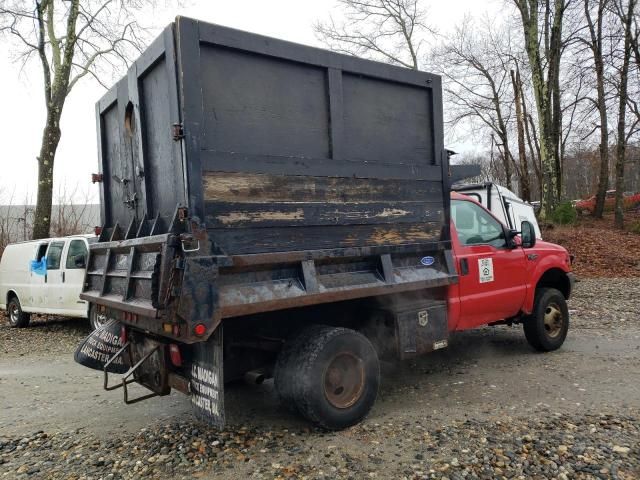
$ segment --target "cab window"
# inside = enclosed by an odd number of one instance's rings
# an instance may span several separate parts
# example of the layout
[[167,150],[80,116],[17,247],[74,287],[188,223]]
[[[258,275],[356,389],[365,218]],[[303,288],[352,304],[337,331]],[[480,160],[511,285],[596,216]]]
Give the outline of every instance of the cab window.
[[60,263],[63,249],[64,245],[64,242],[54,242],[50,244],[50,245],[46,255],[47,263],[47,270],[56,270],[60,268]]
[[66,269],[80,269],[85,267],[87,255],[87,249],[84,240],[72,240],[69,245],[66,262]]
[[506,247],[506,241],[504,231],[502,225],[484,209],[472,202],[461,200],[452,200],[451,207],[451,211],[452,219],[455,225],[459,240],[461,244],[466,246],[486,244],[499,248]]

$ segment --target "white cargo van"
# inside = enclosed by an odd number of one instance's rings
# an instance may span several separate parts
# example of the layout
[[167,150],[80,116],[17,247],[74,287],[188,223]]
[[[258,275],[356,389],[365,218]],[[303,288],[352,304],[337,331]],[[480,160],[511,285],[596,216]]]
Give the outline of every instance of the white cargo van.
[[43,239],[10,244],[5,249],[0,262],[0,309],[7,310],[10,326],[15,327],[28,327],[31,313],[62,315],[69,317],[89,318],[92,328],[96,328],[102,324],[101,318],[88,303],[79,298],[84,280],[89,243],[98,238],[93,235],[79,235],[67,237]]
[[537,239],[542,239],[540,229],[535,214],[533,205],[523,200],[507,188],[491,182],[486,183],[472,184],[454,185],[452,189],[458,192],[471,197],[490,211],[510,229],[517,230],[523,221],[527,221],[533,224]]

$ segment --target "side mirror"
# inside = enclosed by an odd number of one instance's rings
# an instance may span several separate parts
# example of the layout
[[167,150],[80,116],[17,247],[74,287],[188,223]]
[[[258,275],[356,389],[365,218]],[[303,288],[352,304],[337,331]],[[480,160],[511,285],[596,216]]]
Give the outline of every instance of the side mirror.
[[79,255],[74,258],[75,266],[75,267],[80,268],[85,268],[86,266],[86,262],[85,255]]
[[536,242],[536,237],[535,230],[533,224],[528,221],[523,221],[521,224],[521,228],[522,248],[531,248],[535,246]]

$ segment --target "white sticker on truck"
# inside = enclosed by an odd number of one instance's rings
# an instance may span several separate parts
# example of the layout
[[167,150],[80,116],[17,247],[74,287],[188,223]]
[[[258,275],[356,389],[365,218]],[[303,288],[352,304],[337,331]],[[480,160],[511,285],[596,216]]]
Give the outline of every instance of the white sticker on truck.
[[479,283],[485,283],[494,281],[494,277],[493,268],[492,258],[478,258],[479,270]]

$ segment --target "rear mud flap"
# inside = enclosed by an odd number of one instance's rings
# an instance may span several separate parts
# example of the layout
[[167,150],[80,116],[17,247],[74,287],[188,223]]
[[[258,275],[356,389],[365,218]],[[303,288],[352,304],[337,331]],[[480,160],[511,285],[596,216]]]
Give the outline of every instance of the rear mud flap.
[[[97,370],[104,371],[104,366],[123,346],[120,336],[121,328],[121,324],[112,318],[100,328],[92,332],[78,347],[74,355],[74,360],[81,365]],[[120,355],[109,364],[107,371],[111,373],[124,374],[130,367],[130,362],[127,355]]]
[[225,424],[224,401],[223,354],[223,343],[222,326],[219,326],[211,336],[208,341],[196,344],[192,348],[192,359],[189,368],[191,399],[194,415],[200,420],[221,429]]

